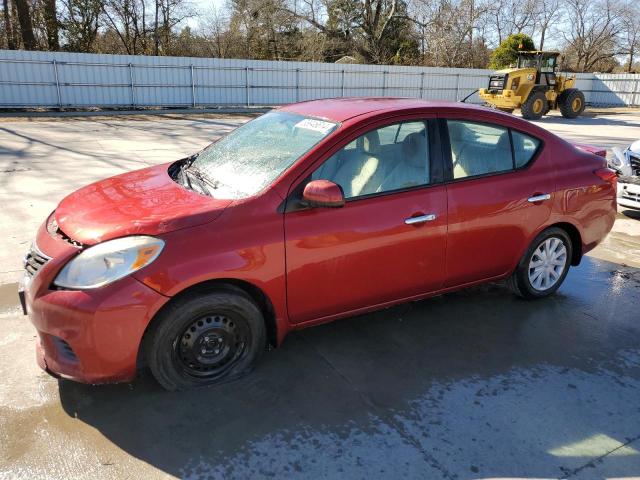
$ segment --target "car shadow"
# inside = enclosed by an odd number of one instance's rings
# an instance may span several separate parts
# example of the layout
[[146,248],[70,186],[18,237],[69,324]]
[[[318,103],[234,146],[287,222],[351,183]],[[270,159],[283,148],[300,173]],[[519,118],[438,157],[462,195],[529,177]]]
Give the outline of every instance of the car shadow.
[[621,213],[626,217],[638,220],[640,220],[640,210],[636,210],[628,209],[623,207],[619,207]]
[[602,469],[613,464],[617,477],[639,474],[640,457],[630,444],[640,430],[630,419],[637,416],[637,392],[640,387],[640,330],[636,307],[640,296],[640,270],[585,257],[581,266],[572,270],[558,294],[532,303],[512,296],[501,283],[485,285],[293,333],[280,348],[265,353],[257,369],[247,377],[225,385],[177,393],[164,392],[145,370],[133,384],[93,387],[60,380],[59,393],[65,413],[93,427],[121,449],[167,473],[186,478],[278,476],[297,477],[392,477],[449,478],[567,476],[599,461],[600,452],[579,447],[594,438],[629,444],[632,454],[608,457]]

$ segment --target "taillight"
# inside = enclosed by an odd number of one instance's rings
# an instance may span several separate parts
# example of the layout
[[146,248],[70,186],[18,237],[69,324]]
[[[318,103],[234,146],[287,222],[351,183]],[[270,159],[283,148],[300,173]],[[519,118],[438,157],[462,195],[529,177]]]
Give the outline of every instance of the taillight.
[[609,183],[616,188],[617,185],[617,173],[613,170],[609,168],[602,168],[593,172],[603,180]]

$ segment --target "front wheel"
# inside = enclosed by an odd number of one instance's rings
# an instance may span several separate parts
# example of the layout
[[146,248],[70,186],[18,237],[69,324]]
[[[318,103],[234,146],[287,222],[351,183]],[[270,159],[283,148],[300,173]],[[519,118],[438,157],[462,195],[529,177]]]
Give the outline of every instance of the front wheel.
[[540,91],[533,91],[521,106],[521,113],[524,118],[530,120],[536,120],[541,118],[548,110],[548,102],[544,93]]
[[147,335],[145,343],[145,352],[149,366],[156,380],[167,390],[184,390],[191,387],[218,384],[240,377],[251,369],[266,346],[266,331],[263,317],[257,305],[243,292],[232,290],[220,290],[190,295],[176,300],[159,314]]
[[572,256],[572,243],[566,232],[559,228],[553,227],[544,231],[536,237],[520,261],[515,271],[508,281],[510,288],[519,296],[529,299],[543,298],[552,294],[558,289],[563,282],[568,272]]

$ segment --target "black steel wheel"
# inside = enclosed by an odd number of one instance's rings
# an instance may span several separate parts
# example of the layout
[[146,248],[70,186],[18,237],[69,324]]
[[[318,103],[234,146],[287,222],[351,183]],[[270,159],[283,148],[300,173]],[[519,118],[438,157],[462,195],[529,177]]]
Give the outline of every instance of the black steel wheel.
[[149,366],[156,379],[166,390],[182,390],[197,386],[218,384],[240,377],[252,369],[266,345],[266,331],[263,317],[258,307],[247,294],[237,289],[229,289],[189,295],[178,299],[161,311],[153,322],[145,339],[145,351]]
[[246,346],[250,343],[251,333],[244,321],[235,321],[225,316],[212,313],[194,320],[174,341],[174,354],[186,373],[195,377],[212,378],[224,375],[225,371],[247,352]]

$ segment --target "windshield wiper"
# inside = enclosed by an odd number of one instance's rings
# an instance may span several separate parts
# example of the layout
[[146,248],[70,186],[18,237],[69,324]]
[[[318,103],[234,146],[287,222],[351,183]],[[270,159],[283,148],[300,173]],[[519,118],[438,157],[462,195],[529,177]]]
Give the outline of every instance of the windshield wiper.
[[204,173],[192,165],[188,166],[184,171],[186,177],[190,180],[190,176],[196,179],[201,189],[205,191],[211,196],[211,189],[215,190],[219,187],[219,182],[213,181],[208,178]]
[[[188,188],[193,190],[193,185],[190,178],[187,174],[187,169],[189,169],[197,158],[201,152],[198,152],[182,160],[178,170],[177,177],[178,181],[184,186]],[[205,186],[203,180],[198,179],[201,189]]]

